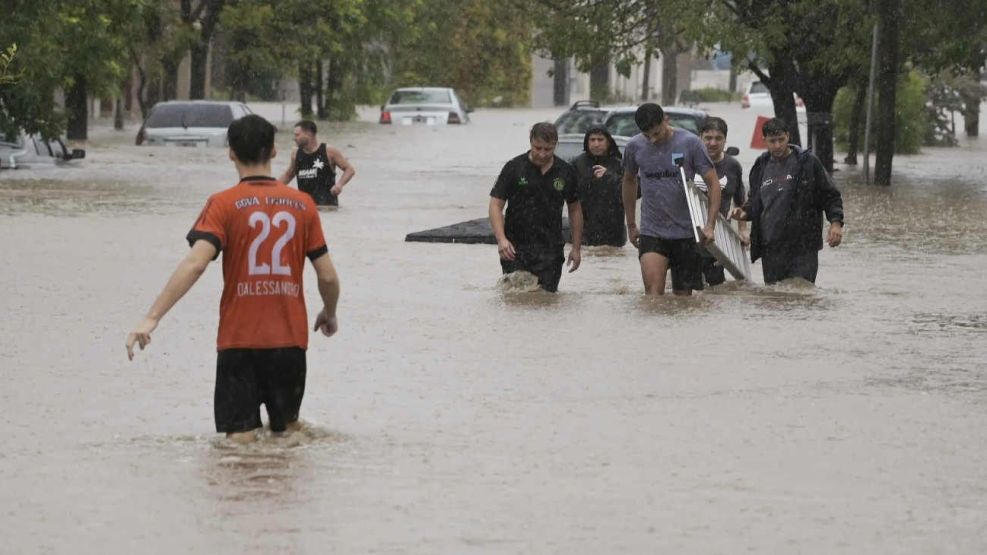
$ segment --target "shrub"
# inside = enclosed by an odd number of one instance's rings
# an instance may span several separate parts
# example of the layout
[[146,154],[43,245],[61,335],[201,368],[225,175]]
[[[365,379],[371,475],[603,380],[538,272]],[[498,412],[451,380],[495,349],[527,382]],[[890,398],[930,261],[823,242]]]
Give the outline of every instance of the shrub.
[[730,92],[731,91],[710,87],[693,90],[684,90],[680,92],[679,98],[679,102],[684,104],[706,102],[726,102],[739,100],[739,94]]
[[[896,94],[896,113],[895,130],[896,154],[914,154],[919,152],[925,138],[930,132],[931,125],[926,108],[926,91],[929,80],[917,70],[911,70],[899,77]],[[857,92],[856,87],[848,86],[840,90],[835,100],[833,110],[835,125],[834,134],[838,147],[846,149],[849,139],[849,122]],[[863,148],[864,126],[865,111],[862,115],[858,144]],[[875,120],[871,124],[872,150],[876,147],[873,140],[879,123]],[[875,115],[878,101],[875,97]]]

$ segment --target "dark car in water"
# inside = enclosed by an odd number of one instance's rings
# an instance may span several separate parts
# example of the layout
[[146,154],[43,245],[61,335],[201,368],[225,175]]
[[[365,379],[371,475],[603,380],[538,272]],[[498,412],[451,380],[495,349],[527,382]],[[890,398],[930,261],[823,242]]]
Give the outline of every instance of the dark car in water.
[[[614,136],[629,137],[636,135],[639,131],[633,117],[638,106],[602,107],[594,101],[579,101],[574,104],[556,120],[555,124],[560,134],[582,134],[592,127],[602,125]],[[670,106],[663,109],[672,126],[685,129],[697,135],[707,116],[706,112],[700,110]]]
[[177,146],[210,146],[221,147],[226,146],[226,135],[229,125],[235,120],[252,113],[246,105],[240,102],[198,101],[169,101],[156,104],[151,110],[138,133],[136,139],[136,145]]

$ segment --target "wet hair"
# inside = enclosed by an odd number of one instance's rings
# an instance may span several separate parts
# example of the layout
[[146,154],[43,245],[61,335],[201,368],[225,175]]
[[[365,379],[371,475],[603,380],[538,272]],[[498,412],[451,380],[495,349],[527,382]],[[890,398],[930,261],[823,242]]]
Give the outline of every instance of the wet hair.
[[241,163],[250,164],[260,164],[265,163],[271,159],[274,147],[274,136],[277,129],[264,118],[255,114],[251,114],[238,119],[231,123],[227,132],[227,140],[230,148]]
[[539,139],[546,142],[554,144],[558,142],[558,132],[556,127],[553,123],[545,122],[538,122],[531,129],[529,137],[529,140]]
[[296,123],[295,127],[301,129],[314,135],[317,133],[317,126],[313,121],[309,120],[301,120]]
[[726,122],[722,118],[711,116],[707,117],[700,129],[700,135],[709,131],[719,131],[726,137],[728,133],[728,127]]
[[606,155],[620,159],[622,158],[619,148],[609,131],[604,126],[594,126],[587,130],[584,136],[583,148],[585,152],[589,153],[589,140],[591,136],[600,136],[604,137],[608,144]]
[[788,127],[786,122],[780,118],[773,118],[764,123],[762,130],[762,136],[765,137],[777,136],[788,133]]
[[664,121],[664,111],[658,104],[652,103],[645,103],[638,107],[635,113],[634,119],[639,129],[643,132],[649,131],[659,125]]

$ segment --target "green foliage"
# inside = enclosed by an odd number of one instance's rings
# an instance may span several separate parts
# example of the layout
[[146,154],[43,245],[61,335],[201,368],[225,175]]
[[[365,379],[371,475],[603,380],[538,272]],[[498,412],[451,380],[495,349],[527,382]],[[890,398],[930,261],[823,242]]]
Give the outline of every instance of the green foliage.
[[[899,79],[896,95],[895,144],[897,154],[915,154],[919,152],[925,138],[930,135],[933,127],[926,109],[928,79],[915,69],[903,74]],[[845,148],[849,139],[849,122],[857,92],[851,85],[841,89],[836,98],[833,109],[835,128],[834,136],[838,145]],[[872,120],[871,137],[875,137],[880,122]],[[857,144],[863,146],[864,127],[862,122]]]
[[64,130],[65,116],[55,101],[56,92],[67,89],[79,78],[84,76],[89,90],[96,94],[112,94],[117,91],[129,67],[126,44],[127,27],[143,6],[143,0],[39,0],[17,3],[4,16],[0,29],[0,44],[18,44],[17,56],[8,62],[6,70],[18,76],[17,81],[0,86],[0,133],[10,135],[22,129],[47,136],[57,136]]
[[273,4],[266,0],[243,0],[222,11],[220,26],[225,45],[224,68],[227,83],[230,89],[230,96],[242,98],[249,94],[270,100],[274,99],[274,87],[277,81],[284,73],[284,66],[278,54],[285,54],[270,24],[275,17]]
[[740,99],[740,94],[726,90],[709,87],[692,90],[683,90],[680,94],[680,102],[689,103],[712,102],[725,102],[736,101]]
[[399,38],[392,47],[394,58],[393,86],[449,86],[458,90],[468,104],[484,106],[504,106],[523,105],[528,102],[531,78],[529,17],[522,11],[517,10],[509,0],[423,0],[405,36]]
[[17,49],[17,44],[12,44],[5,50],[0,52],[0,86],[7,85],[11,85],[15,83],[17,79],[17,75],[10,73],[9,68],[16,55]]

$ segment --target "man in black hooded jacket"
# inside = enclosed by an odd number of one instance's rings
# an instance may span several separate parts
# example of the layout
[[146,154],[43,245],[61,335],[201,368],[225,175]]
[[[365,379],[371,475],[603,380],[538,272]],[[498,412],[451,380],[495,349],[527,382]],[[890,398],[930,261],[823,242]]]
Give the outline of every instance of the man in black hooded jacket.
[[842,243],[843,229],[843,214],[842,197],[819,159],[812,153],[790,144],[785,121],[775,118],[764,124],[762,131],[768,150],[758,158],[751,170],[749,178],[750,194],[744,206],[734,210],[733,218],[752,221],[751,246],[751,260],[756,261],[761,257],[765,284],[770,284],[797,276],[814,283],[818,269],[818,251],[822,249],[823,213],[830,224],[827,233],[827,242],[832,248]]
[[576,170],[578,178],[578,187],[584,218],[584,244],[594,246],[604,245],[623,246],[627,241],[622,198],[622,159],[617,144],[605,127],[594,127],[587,131],[584,138],[584,152],[571,161]]

